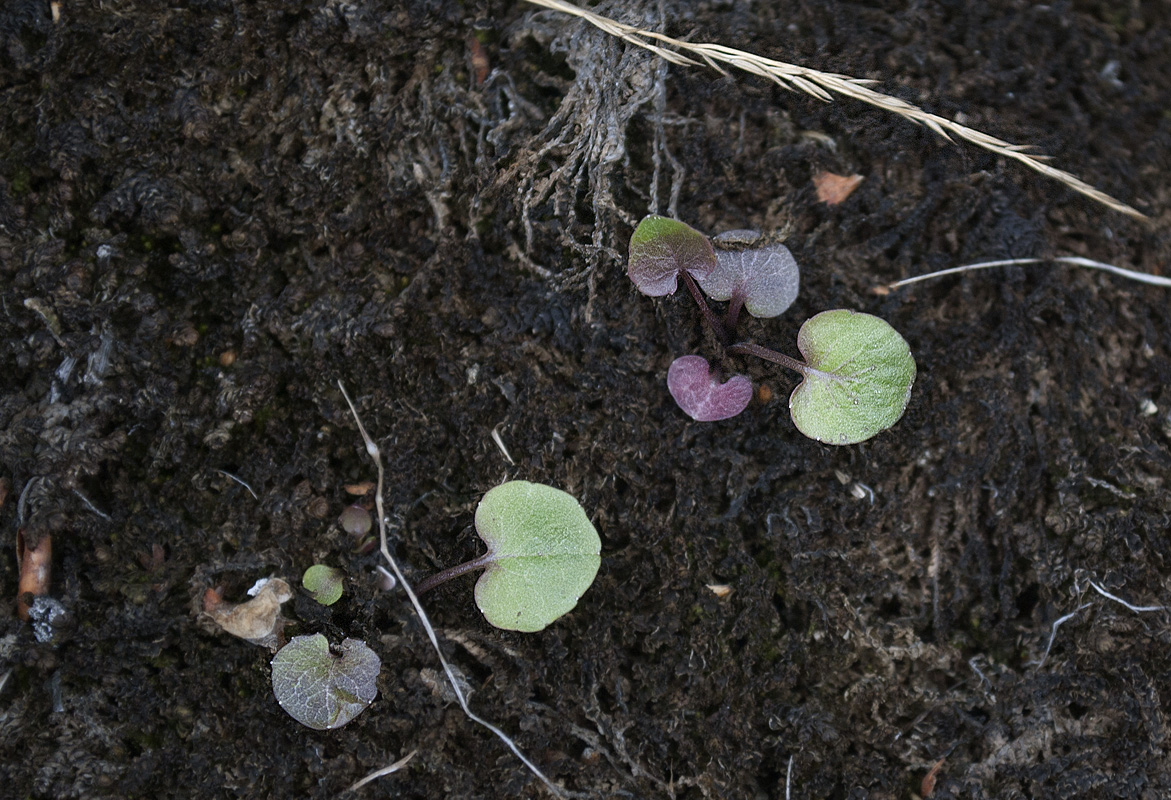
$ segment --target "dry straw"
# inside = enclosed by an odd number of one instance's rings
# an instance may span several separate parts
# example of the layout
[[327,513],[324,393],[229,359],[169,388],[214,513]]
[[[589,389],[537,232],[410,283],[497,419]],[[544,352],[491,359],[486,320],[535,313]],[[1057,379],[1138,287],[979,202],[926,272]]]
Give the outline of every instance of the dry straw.
[[1114,210],[1138,219],[1147,220],[1146,216],[1134,208],[1111,197],[1069,173],[1045,164],[1046,156],[1029,153],[1030,145],[1016,145],[928,112],[906,102],[869,88],[873,81],[820,71],[778,61],[736,49],[709,43],[691,43],[615,21],[561,0],[525,0],[532,4],[581,18],[608,34],[650,51],[673,64],[695,66],[706,65],[726,75],[721,63],[768,79],[789,90],[802,92],[824,101],[832,101],[834,94],[854,99],[899,115],[925,127],[949,141],[955,136],[991,152],[1014,160]]

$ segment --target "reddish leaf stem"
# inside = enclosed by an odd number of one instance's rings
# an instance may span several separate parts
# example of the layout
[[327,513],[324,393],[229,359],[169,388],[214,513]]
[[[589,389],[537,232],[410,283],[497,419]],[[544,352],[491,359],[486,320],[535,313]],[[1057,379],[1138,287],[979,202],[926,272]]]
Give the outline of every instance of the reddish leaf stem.
[[772,362],[795,371],[803,375],[807,375],[810,369],[807,365],[785,354],[751,343],[739,343],[728,347],[726,352],[755,356]]
[[742,290],[739,289],[732,294],[726,314],[725,321],[726,328],[730,338],[734,333],[738,324],[738,320],[745,298]]
[[485,553],[484,555],[470,561],[448,568],[425,579],[414,586],[416,595],[421,595],[442,584],[461,575],[480,569],[484,569],[493,562],[492,553]]
[[702,315],[721,343],[726,345],[730,340],[730,336],[724,325],[713,312],[706,302],[700,289],[695,280],[687,271],[683,270],[681,274],[684,282],[701,311]]

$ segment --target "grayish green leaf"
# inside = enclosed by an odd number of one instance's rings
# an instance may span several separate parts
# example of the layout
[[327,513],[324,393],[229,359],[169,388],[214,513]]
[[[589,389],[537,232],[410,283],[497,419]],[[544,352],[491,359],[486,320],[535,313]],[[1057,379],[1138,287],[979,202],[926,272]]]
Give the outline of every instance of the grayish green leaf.
[[843,445],[861,442],[894,425],[905,411],[916,374],[916,366],[906,341],[887,323],[878,317],[850,310],[833,310],[820,313],[805,322],[798,335],[798,346],[807,364],[803,382],[791,394],[790,409],[794,423],[805,436],[830,444]]
[[310,592],[315,600],[322,605],[329,606],[336,602],[343,595],[344,573],[339,569],[316,563],[304,572],[302,581],[304,588]]
[[[749,249],[716,249],[717,268],[698,282],[708,297],[724,302],[738,296],[749,313],[758,318],[771,318],[779,315],[795,302],[799,288],[799,268],[789,249],[780,243]],[[741,234],[743,231],[732,231],[727,234]]]
[[511,481],[491,489],[480,502],[475,517],[477,531],[488,547],[488,567],[475,586],[475,601],[488,621],[496,627],[527,632],[538,631],[574,608],[581,596],[592,583],[600,565],[600,538],[581,506],[571,495],[549,486],[521,481]]
[[295,637],[275,655],[271,663],[273,692],[282,708],[301,724],[319,730],[339,728],[349,722],[372,702],[377,692],[376,683],[381,664],[377,655],[360,640],[346,638],[334,653],[323,634]]

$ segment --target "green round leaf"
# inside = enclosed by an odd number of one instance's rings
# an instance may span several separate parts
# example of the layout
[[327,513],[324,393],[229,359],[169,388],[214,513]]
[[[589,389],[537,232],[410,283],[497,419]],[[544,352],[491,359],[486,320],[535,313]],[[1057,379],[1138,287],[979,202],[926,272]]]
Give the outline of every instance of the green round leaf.
[[316,564],[307,569],[303,576],[302,582],[305,589],[309,591],[317,602],[323,605],[328,606],[336,602],[343,595],[344,573],[339,569],[320,564]]
[[296,720],[307,727],[322,730],[339,728],[351,720],[372,703],[377,691],[376,682],[381,664],[377,655],[360,640],[346,638],[336,650],[332,652],[326,638],[321,634],[294,637],[275,655],[271,663],[273,691],[281,707]]
[[790,396],[790,411],[795,425],[806,436],[828,444],[843,445],[861,442],[894,425],[905,411],[916,374],[916,366],[907,343],[888,323],[878,317],[850,310],[833,310],[820,313],[805,322],[798,335],[798,345],[808,368],[801,383]]
[[478,533],[488,546],[488,566],[475,586],[475,600],[488,622],[499,628],[528,632],[538,631],[574,608],[580,598],[592,583],[600,565],[600,538],[581,506],[571,495],[549,486],[521,481],[510,481],[493,488],[482,499],[474,516]]

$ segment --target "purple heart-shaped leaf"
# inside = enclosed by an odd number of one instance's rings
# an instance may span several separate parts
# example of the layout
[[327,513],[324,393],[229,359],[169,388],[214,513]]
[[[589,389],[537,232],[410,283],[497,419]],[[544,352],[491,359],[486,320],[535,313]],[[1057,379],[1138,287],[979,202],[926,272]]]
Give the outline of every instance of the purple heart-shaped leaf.
[[692,418],[702,422],[722,420],[736,416],[745,409],[751,400],[753,392],[752,382],[745,376],[735,375],[721,385],[712,374],[708,362],[700,356],[690,355],[678,358],[670,366],[667,379],[669,391],[679,407]]
[[[789,307],[797,297],[799,285],[799,268],[789,249],[779,243],[757,248],[742,250],[716,250],[718,266],[706,277],[698,281],[708,296],[722,302],[736,297],[755,318],[769,318],[777,316]],[[726,240],[740,243],[727,235],[746,233],[741,231],[732,231],[715,238],[717,245]]]
[[640,222],[631,238],[628,266],[628,275],[643,294],[656,297],[673,294],[677,287],[678,274],[685,271],[698,280],[705,278],[716,266],[716,256],[710,240],[705,236],[684,223],[665,217],[650,214]]

